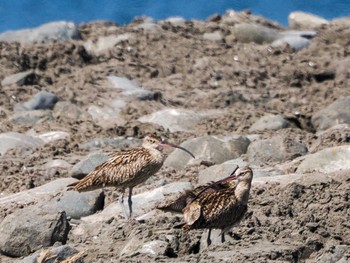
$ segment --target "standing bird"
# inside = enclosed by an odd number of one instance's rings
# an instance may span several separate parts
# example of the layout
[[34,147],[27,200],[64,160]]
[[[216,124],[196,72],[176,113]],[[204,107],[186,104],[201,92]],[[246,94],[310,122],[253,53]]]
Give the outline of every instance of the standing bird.
[[253,173],[250,167],[241,167],[234,171],[234,173],[227,177],[219,181],[210,184],[206,186],[201,186],[194,189],[193,191],[187,192],[170,205],[159,207],[159,209],[167,211],[178,211],[184,206],[185,206],[182,210],[185,223],[183,227],[185,230],[209,228],[207,240],[208,247],[211,243],[210,235],[211,233],[211,229],[216,228],[221,229],[221,241],[224,242],[225,240],[224,234],[242,219],[247,210],[247,206],[253,175]]
[[161,150],[164,147],[171,147],[178,148],[186,152],[195,158],[193,154],[184,148],[168,142],[156,136],[152,135],[153,136],[146,136],[143,141],[142,147],[133,148],[128,150],[114,153],[107,161],[98,166],[84,178],[72,184],[68,185],[68,190],[75,190],[81,192],[94,190],[99,188],[113,186],[122,190],[120,201],[123,206],[125,189],[129,188],[128,202],[130,217],[132,216],[132,189],[137,185],[142,183],[157,172],[161,168],[166,157]]

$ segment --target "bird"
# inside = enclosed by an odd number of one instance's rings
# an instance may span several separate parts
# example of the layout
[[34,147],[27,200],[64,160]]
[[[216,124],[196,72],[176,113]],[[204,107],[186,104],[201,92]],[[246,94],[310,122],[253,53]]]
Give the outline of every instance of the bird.
[[204,186],[200,186],[191,191],[186,192],[173,203],[158,208],[162,210],[179,212],[182,208],[185,223],[182,225],[184,230],[188,231],[192,229],[208,229],[207,245],[210,246],[211,242],[211,238],[210,237],[212,229],[221,229],[221,242],[225,242],[225,233],[242,220],[246,212],[253,175],[252,169],[247,166],[236,169],[230,176],[229,176],[221,180]]
[[132,191],[134,187],[144,182],[161,168],[165,160],[166,156],[162,151],[162,148],[167,147],[171,147],[180,149],[184,151],[194,158],[196,157],[191,152],[184,148],[166,141],[155,135],[148,135],[143,139],[142,146],[118,152],[111,154],[109,159],[95,168],[95,169],[82,179],[67,186],[69,190],[75,190],[81,192],[88,191],[111,186],[121,189],[122,192],[119,200],[123,208],[124,208],[124,194],[127,187],[129,190],[128,197],[129,217],[124,209],[125,216],[131,218],[133,213],[132,206]]

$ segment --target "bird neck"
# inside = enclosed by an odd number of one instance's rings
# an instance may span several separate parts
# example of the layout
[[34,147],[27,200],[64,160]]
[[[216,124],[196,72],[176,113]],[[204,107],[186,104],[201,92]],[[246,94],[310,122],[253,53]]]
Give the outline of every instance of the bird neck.
[[237,198],[242,204],[246,205],[248,203],[250,187],[251,187],[251,184],[245,181],[242,181],[238,183],[236,188],[235,190],[235,194]]
[[152,147],[148,148],[147,149],[156,162],[162,162],[160,163],[164,162],[166,155],[159,150]]

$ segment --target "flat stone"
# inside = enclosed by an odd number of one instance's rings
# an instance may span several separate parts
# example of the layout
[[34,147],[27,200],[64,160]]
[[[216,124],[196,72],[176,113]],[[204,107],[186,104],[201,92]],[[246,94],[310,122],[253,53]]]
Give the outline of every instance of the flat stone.
[[5,255],[15,257],[25,256],[43,247],[51,246],[56,242],[66,243],[69,230],[69,224],[65,212],[61,211],[57,212],[45,210],[37,206],[31,206],[16,211],[5,218],[0,224],[0,252]]
[[40,93],[35,94],[33,98],[28,101],[23,103],[18,106],[17,105],[17,110],[23,109],[24,110],[38,110],[53,109],[54,106],[59,99],[55,94],[49,92],[43,91],[38,92]]
[[139,252],[142,254],[146,254],[154,257],[162,255],[165,255],[168,245],[168,243],[164,241],[159,240],[155,240],[146,243],[142,245],[141,249],[139,249]]
[[196,158],[194,159],[188,154],[181,150],[175,149],[168,157],[165,161],[164,165],[176,169],[183,169],[187,165],[198,164],[202,161],[207,161],[218,164],[222,163],[228,160],[234,159],[245,153],[250,142],[249,139],[243,136],[218,137],[216,136],[205,136],[187,140],[180,145],[193,153]]
[[81,179],[86,175],[92,171],[99,165],[106,161],[109,157],[109,155],[105,153],[91,153],[80,161],[80,162],[74,165],[70,174],[70,176],[75,177],[73,178]]
[[57,119],[62,119],[72,121],[74,122],[80,120],[86,120],[88,116],[88,114],[84,112],[81,111],[81,110],[78,106],[67,101],[58,101],[55,105],[53,111],[53,117]]
[[221,42],[225,39],[224,38],[221,32],[219,31],[214,31],[216,32],[208,33],[204,33],[203,36],[204,39],[207,40],[215,42]]
[[314,127],[318,130],[324,130],[338,124],[350,124],[350,97],[344,97],[346,98],[341,98],[337,100],[322,110],[319,111],[315,113],[312,117],[311,121]]
[[[18,111],[13,114],[10,118],[10,120],[12,120],[18,124],[26,124],[33,125],[41,121],[47,120],[51,120],[53,119],[52,112],[48,110],[29,110],[27,111]],[[24,108],[21,109],[24,110]]]
[[58,42],[76,39],[82,39],[77,25],[71,22],[61,21],[57,22],[53,22],[45,24],[35,28],[11,31],[7,31],[0,34],[0,41],[11,42],[18,42],[24,44],[35,42],[44,43],[50,43],[54,41],[60,41]]
[[26,135],[15,132],[9,132],[5,133],[1,133],[0,136],[0,155],[4,155],[7,151],[16,147],[20,147],[24,149],[28,148],[31,149],[35,149],[40,147],[45,144],[44,143],[41,139]]
[[255,132],[259,132],[267,130],[277,130],[281,129],[286,128],[289,126],[289,123],[283,116],[279,115],[268,115],[262,117],[258,120],[249,128],[249,132],[253,133]]
[[39,78],[39,76],[32,70],[27,70],[29,71],[20,72],[6,77],[1,81],[1,85],[4,86],[15,84],[16,84],[19,86],[28,85],[32,85],[36,84]]
[[70,139],[70,135],[68,132],[60,131],[49,131],[51,132],[42,133],[34,136],[40,139],[46,144],[46,143],[50,143],[59,140],[68,140]]
[[248,148],[247,153],[248,159],[250,163],[255,164],[265,164],[269,162],[277,163],[287,161],[306,154],[308,151],[306,146],[289,138],[281,136],[275,136],[270,139],[258,140],[251,143]]
[[237,41],[244,43],[254,42],[259,44],[266,43],[271,43],[274,41],[279,38],[279,34],[276,30],[262,26],[262,25],[246,23],[240,23],[235,25],[233,29],[233,33]]
[[184,131],[188,131],[192,129],[195,125],[205,117],[205,115],[191,110],[183,109],[166,109],[151,113],[153,114],[143,116],[139,118],[139,121],[145,123],[154,123],[159,125],[167,129],[171,132]]
[[301,174],[315,172],[330,173],[342,170],[350,169],[350,146],[347,145],[343,146],[339,146],[335,147],[327,148],[315,153],[307,155],[298,167],[296,172]]
[[78,147],[82,149],[89,150],[93,148],[102,148],[107,146],[111,146],[116,150],[123,150],[123,149],[135,147],[141,145],[142,141],[139,139],[131,137],[130,138],[118,137],[115,137],[111,138],[96,138],[84,143]]
[[[56,262],[53,260],[58,260],[56,261],[60,262],[78,253],[78,250],[70,246],[66,245],[63,245],[61,246],[49,249],[49,254],[57,256],[53,259],[48,261],[45,261],[45,263],[52,263]],[[27,257],[18,262],[21,263],[38,263],[37,261],[39,257],[42,252],[40,251],[39,251]]]
[[307,47],[311,44],[311,41],[303,37],[297,36],[286,36],[281,38],[280,38],[272,42],[271,46],[274,47],[280,47],[286,45],[284,44],[288,44],[290,48],[291,48],[296,51],[302,50],[303,49]]
[[290,28],[295,29],[316,29],[324,25],[328,25],[329,23],[327,20],[319,16],[304,12],[297,11],[299,12],[293,12],[289,14],[288,19],[288,24]]

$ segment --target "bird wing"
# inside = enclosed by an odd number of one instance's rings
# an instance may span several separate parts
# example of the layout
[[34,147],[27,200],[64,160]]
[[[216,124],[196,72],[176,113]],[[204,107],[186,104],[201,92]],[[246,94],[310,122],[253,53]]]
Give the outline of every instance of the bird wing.
[[122,187],[126,185],[127,188],[131,181],[140,180],[141,184],[143,178],[137,178],[144,172],[146,172],[145,169],[152,167],[151,157],[149,153],[141,148],[135,148],[127,151],[119,152],[112,154],[110,158],[105,162],[98,166],[91,172],[87,176],[82,179],[74,186],[73,186],[75,190],[80,191],[87,191],[106,186],[118,186]]
[[201,214],[201,205],[197,202],[192,202],[192,203],[186,206],[183,211],[184,213],[184,221],[185,221],[187,225],[191,226],[192,225],[200,218]]

